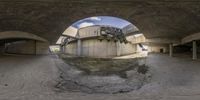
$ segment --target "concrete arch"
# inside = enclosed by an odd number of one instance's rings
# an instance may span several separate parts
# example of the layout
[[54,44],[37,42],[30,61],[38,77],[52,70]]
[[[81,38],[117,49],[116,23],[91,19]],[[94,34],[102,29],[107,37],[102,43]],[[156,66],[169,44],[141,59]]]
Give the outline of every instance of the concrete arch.
[[30,33],[18,31],[8,31],[4,32],[0,32],[0,41],[2,39],[6,39],[19,38],[28,39],[35,40],[43,42],[49,42],[47,40],[36,35]]
[[7,31],[3,32],[0,32],[0,41],[1,45],[0,49],[0,53],[4,53],[17,54],[35,54],[33,55],[42,54],[47,54],[50,52],[48,51],[49,45],[49,41],[48,41],[45,39],[34,34],[28,33],[29,32],[13,31]]

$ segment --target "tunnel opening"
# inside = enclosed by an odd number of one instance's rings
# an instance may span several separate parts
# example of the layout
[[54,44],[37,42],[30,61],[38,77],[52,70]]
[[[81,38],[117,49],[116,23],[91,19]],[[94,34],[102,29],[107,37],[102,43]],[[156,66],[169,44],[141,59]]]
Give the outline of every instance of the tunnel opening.
[[[174,52],[176,57],[180,57],[185,56],[183,57],[191,58],[193,55],[192,56],[193,52],[193,41],[186,43],[181,45],[175,46],[174,47],[173,53]],[[200,45],[200,40],[196,40],[196,50],[197,56],[200,56],[199,54],[200,52],[200,47],[199,49]]]
[[160,53],[164,53],[164,49],[162,47],[160,50]]
[[1,44],[1,54],[10,54],[25,55],[36,55],[37,53],[37,42],[39,41],[35,40],[28,39],[22,38],[9,38],[11,39],[6,39],[0,40]]
[[[121,93],[130,92],[139,89],[150,80],[150,76],[148,66],[144,64],[146,55],[148,54],[148,46],[145,42],[145,37],[139,30],[136,26],[125,20],[120,18],[108,16],[94,16],[96,17],[91,17],[80,20],[71,25],[70,27],[65,30],[58,40],[56,44],[60,46],[60,52],[59,56],[64,62],[60,69],[66,69],[71,68],[71,70],[66,70],[62,70],[60,77],[61,79],[55,87],[62,91],[78,91],[88,93]],[[68,75],[70,71],[72,75]],[[126,55],[132,55],[130,56]]]
[[[93,100],[98,100],[102,99],[109,100],[128,100],[132,99],[140,100],[149,99],[155,100],[162,99],[164,100],[199,99],[200,85],[200,63],[197,55],[199,54],[200,26],[200,0],[1,0],[0,35],[0,52],[5,53],[16,53],[21,55],[11,55],[0,56],[0,100],[19,100],[23,99],[32,100],[63,100],[67,99],[78,100],[86,100],[90,98]],[[132,22],[131,29],[137,26],[139,30],[129,31],[129,24],[122,23],[118,20],[105,19],[101,16],[97,16],[81,19],[93,15],[111,15],[108,17],[117,16]],[[48,41],[53,46],[58,39],[58,44],[52,47],[50,50],[60,55],[43,55],[35,56],[35,54],[48,54]],[[8,30],[25,31],[23,32],[2,32]],[[74,21],[78,21],[76,25],[71,25]],[[124,26],[119,28],[118,24]],[[22,54],[32,54],[27,56]],[[105,93],[103,94],[95,94],[97,93]],[[25,33],[30,31],[30,34]],[[125,26],[128,27],[126,31]],[[104,23],[98,23],[104,21]]]
[[[20,52],[22,53],[20,53],[19,50],[16,50],[17,48],[12,47],[16,45],[20,46],[21,43],[21,45],[25,44],[29,41],[32,41],[28,39],[18,38],[9,38],[7,39],[2,39],[0,40],[1,50],[1,54],[5,54],[5,53],[9,54],[29,54],[24,52],[25,53]],[[20,47],[23,48],[22,46]],[[33,55],[33,52],[32,53]]]
[[142,34],[136,26],[129,22],[123,19],[115,17],[107,16],[94,16],[96,17],[91,17],[80,20],[74,23],[68,28],[65,30],[58,40],[56,44],[61,46],[60,47],[60,51],[63,53],[81,57],[106,58],[110,58],[113,57],[122,56],[144,51],[145,47],[146,47],[144,34]]
[[31,55],[44,54],[48,54],[48,41],[42,38],[37,36],[30,33],[15,31],[8,31],[4,32],[0,32],[0,53],[3,54],[10,54],[27,55]]

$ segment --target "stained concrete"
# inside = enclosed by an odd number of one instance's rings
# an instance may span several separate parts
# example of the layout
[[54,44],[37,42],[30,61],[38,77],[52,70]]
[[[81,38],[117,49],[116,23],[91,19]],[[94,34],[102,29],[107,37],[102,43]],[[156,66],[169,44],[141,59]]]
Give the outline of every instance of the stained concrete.
[[[112,57],[118,56],[127,55],[131,54],[136,53],[136,44],[126,43],[128,44],[117,42],[117,43],[113,41],[109,41],[105,40],[101,41],[97,39],[89,39],[85,40],[81,40],[81,44],[80,45],[79,42],[74,42],[70,43],[65,46],[65,51],[64,53],[75,55],[78,55],[78,50],[80,54],[80,56],[91,57],[101,58]],[[79,44],[80,48],[79,50],[78,48],[78,44]],[[139,46],[138,48],[140,48]]]
[[184,55],[173,55],[176,56],[172,58],[167,55],[163,54],[152,54],[143,62],[148,64],[150,68],[150,72],[153,73],[151,81],[140,89],[132,92],[119,94],[91,94],[80,92],[71,92],[67,91],[63,92],[59,92],[55,87],[56,83],[57,84],[60,73],[57,69],[59,65],[60,59],[54,56],[0,56],[0,70],[1,74],[0,83],[0,99],[5,100],[67,100],[86,100],[90,99],[97,100],[134,100],[132,99],[139,100],[196,100],[200,99],[199,92],[200,94],[200,84],[199,86],[200,79],[199,74],[200,76],[200,61],[198,60],[194,61]]
[[0,27],[1,25],[0,31],[18,30],[35,34],[48,40],[54,45],[59,37],[65,30],[67,28],[75,22],[79,20],[87,17],[98,16],[112,16],[122,18],[127,20],[132,23],[136,25],[144,35],[148,38],[168,38],[170,39],[175,38],[179,38],[194,33],[199,32],[200,26],[200,21],[199,12],[200,8],[199,6],[200,2],[197,0],[187,0],[185,1],[177,0],[131,0],[73,0],[0,0],[0,10],[1,18]]
[[49,46],[48,42],[44,42],[33,40],[29,40],[25,39],[24,41],[23,39],[21,40],[12,42],[8,42],[5,47],[1,48],[6,50],[3,52],[5,53],[20,54],[30,54],[34,55],[38,54],[36,55],[45,54],[49,54]]

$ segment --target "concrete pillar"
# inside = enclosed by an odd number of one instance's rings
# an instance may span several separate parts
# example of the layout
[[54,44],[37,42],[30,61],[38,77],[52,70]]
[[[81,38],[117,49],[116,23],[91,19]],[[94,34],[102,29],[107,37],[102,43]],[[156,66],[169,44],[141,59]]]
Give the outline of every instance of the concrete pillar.
[[81,50],[82,52],[81,48],[82,42],[81,44],[81,39],[78,39],[77,42],[77,56],[81,56]]
[[67,45],[62,46],[62,49],[63,53],[67,53],[65,51],[65,47]]
[[117,55],[117,56],[121,56],[121,43],[119,41],[116,43]]
[[173,55],[173,46],[172,42],[169,46],[169,56],[172,57]]
[[62,45],[59,45],[60,49],[60,53],[63,53]]
[[197,58],[197,46],[196,41],[193,41],[193,52],[192,50],[193,54],[193,60],[196,60]]

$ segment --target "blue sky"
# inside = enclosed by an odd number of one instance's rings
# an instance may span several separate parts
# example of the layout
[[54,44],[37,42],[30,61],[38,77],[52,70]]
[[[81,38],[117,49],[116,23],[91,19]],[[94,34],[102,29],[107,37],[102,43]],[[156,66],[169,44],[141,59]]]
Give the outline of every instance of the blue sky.
[[107,25],[119,28],[122,28],[126,26],[131,24],[131,23],[127,21],[116,17],[104,16],[97,16],[95,17],[91,17],[80,20],[74,23],[72,26],[76,28],[81,28],[94,25]]
[[[124,27],[128,26],[129,25],[128,29],[130,33],[131,30],[131,32],[136,30],[136,31],[138,30],[136,26],[135,26],[129,22],[120,18],[107,16],[94,16],[96,17],[91,17],[80,20],[76,22],[69,27],[61,34],[70,36],[75,37],[79,29],[84,27],[96,25],[106,25],[119,28],[124,29]],[[58,40],[57,43],[58,44],[60,44],[62,39],[66,37],[61,36]],[[126,32],[128,32],[127,30]]]

